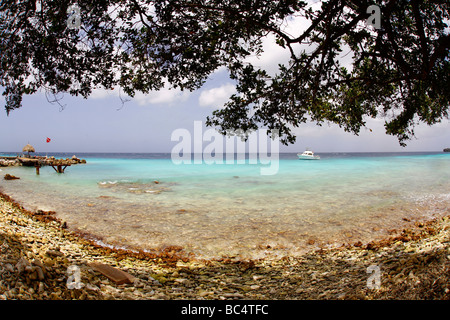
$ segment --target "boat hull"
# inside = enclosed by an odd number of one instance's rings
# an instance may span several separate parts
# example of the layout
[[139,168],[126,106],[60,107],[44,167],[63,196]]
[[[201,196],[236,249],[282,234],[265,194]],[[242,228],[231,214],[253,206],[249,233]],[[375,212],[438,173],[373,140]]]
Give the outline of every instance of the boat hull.
[[298,155],[299,160],[320,160],[320,156],[312,156]]

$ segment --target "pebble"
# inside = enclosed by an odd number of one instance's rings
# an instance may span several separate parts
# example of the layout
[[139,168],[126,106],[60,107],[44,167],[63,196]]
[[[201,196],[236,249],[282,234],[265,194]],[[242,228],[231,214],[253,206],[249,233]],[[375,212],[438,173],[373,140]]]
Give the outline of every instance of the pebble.
[[14,272],[14,266],[12,264],[8,263],[6,264],[5,265],[5,269],[10,272],[12,272],[10,273]]
[[225,293],[220,297],[227,298],[237,298],[241,299],[245,296],[239,293]]
[[25,271],[27,267],[31,267],[31,265],[27,259],[23,257],[21,257],[17,263],[15,267],[17,270],[19,274]]
[[176,281],[174,282],[177,282],[183,284],[189,283],[189,280],[184,278],[179,278],[174,280]]
[[59,257],[64,256],[64,254],[58,250],[47,250],[45,254],[51,257]]

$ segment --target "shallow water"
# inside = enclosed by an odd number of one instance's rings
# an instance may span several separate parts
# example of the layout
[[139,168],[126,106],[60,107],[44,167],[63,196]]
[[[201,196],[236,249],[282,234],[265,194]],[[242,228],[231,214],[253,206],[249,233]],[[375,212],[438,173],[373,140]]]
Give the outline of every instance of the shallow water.
[[360,241],[365,242],[385,236],[391,229],[400,228],[418,219],[426,219],[449,213],[450,203],[450,155],[441,153],[431,154],[321,154],[321,161],[299,161],[295,154],[281,154],[278,173],[274,175],[260,175],[261,164],[224,164],[174,165],[169,154],[134,154],[78,155],[89,163],[68,167],[65,174],[56,174],[51,167],[41,168],[41,174],[36,176],[34,167],[2,168],[3,172],[19,176],[20,180],[0,182],[0,188],[28,208],[33,209],[54,210],[71,227],[103,237],[103,243],[133,246],[148,249],[171,245],[181,246],[200,257],[209,258],[225,255],[237,255],[244,258],[258,258],[300,254],[308,250]]

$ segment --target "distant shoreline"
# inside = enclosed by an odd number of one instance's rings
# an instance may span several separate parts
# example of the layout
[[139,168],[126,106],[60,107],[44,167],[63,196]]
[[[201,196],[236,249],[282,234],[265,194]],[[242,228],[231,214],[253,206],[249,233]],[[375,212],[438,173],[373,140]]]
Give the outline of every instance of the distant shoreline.
[[[87,154],[170,154],[171,150],[163,152],[156,151],[146,152],[127,152],[105,151],[100,152],[96,151],[44,151],[32,153],[33,154],[45,155],[62,154],[68,155]],[[391,154],[400,153],[398,154],[407,153],[441,153],[446,152],[442,150],[450,150],[450,148],[442,148],[444,149],[425,151],[427,150],[413,151],[350,151],[343,150],[335,151],[327,151],[311,148],[316,152],[331,154],[338,153],[352,153],[356,154],[361,153],[382,153]],[[4,154],[14,155],[15,156],[24,154],[24,151],[0,151],[0,156]],[[282,154],[296,154],[299,152],[303,152],[304,150],[300,148],[299,150],[295,151],[282,151],[278,153]]]
[[[154,158],[155,156],[171,158],[171,152],[37,152],[32,155],[41,156],[52,156],[64,158],[71,157],[75,154],[81,158],[88,157],[98,157],[105,156],[109,158],[118,158],[122,156],[132,156],[136,158],[149,156],[147,157]],[[430,155],[447,154],[447,152],[441,151],[391,151],[369,151],[365,152],[349,151],[326,151],[328,152],[314,150],[315,153],[329,156],[336,155],[336,156],[353,155],[392,156],[399,155],[397,156],[408,155]],[[296,152],[278,152],[282,159],[283,154],[288,158],[296,159],[298,154],[305,150],[299,150]],[[0,152],[0,157],[4,156],[16,157],[23,152]],[[247,151],[244,155],[250,155]],[[196,153],[190,153],[192,157]],[[235,155],[242,153],[234,153]]]

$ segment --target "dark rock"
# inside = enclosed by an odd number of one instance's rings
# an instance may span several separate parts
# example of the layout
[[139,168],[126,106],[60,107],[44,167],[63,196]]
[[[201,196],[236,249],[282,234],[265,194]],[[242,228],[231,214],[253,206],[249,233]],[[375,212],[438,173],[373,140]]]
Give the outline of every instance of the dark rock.
[[5,180],[14,180],[19,179],[21,178],[8,174],[7,173],[4,177]]
[[97,271],[101,273],[111,280],[118,284],[134,283],[135,277],[122,270],[113,267],[105,264],[99,263],[90,263],[89,265]]
[[357,242],[353,244],[355,245],[353,246],[358,247],[362,247],[363,245],[364,244],[360,241]]
[[46,255],[53,257],[65,256],[64,255],[64,254],[58,250],[47,250],[46,253]]

